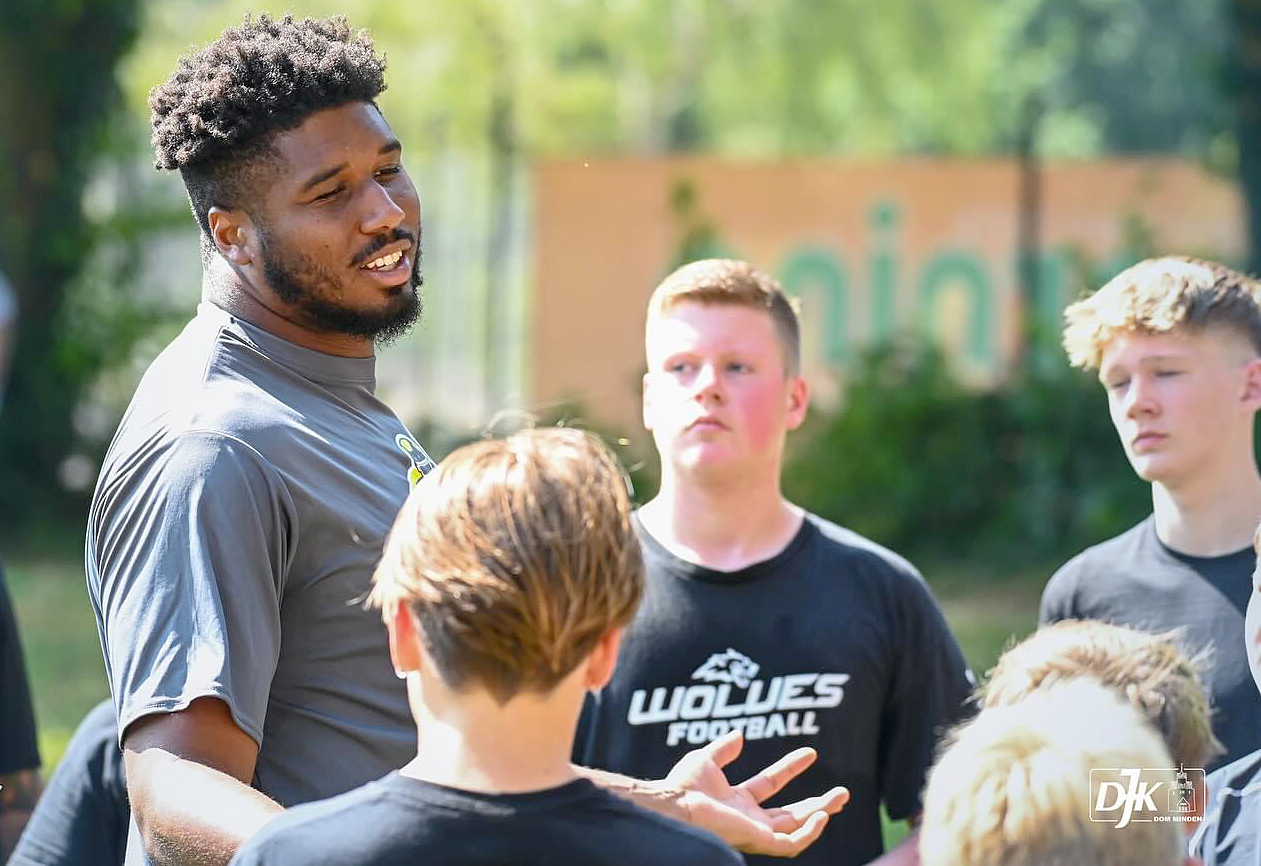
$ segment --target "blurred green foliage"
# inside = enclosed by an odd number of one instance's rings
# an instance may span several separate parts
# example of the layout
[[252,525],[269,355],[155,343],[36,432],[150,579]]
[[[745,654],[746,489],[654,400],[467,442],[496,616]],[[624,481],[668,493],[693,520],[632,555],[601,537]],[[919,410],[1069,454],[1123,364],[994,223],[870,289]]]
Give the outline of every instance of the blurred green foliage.
[[1093,378],[1062,366],[1037,365],[993,392],[961,387],[938,352],[918,342],[900,342],[873,349],[854,367],[840,412],[816,415],[796,437],[785,472],[785,492],[793,501],[898,550],[927,557],[1018,557],[1022,563],[1071,553],[1129,527],[1150,510],[1149,488],[1133,474],[1112,428],[1103,391]]
[[81,206],[83,191],[99,154],[109,146],[112,112],[120,96],[113,70],[139,31],[139,3],[117,0],[6,1],[0,33],[0,152],[0,266],[15,287],[20,312],[12,372],[0,426],[0,527],[11,528],[58,518],[71,498],[56,481],[56,471],[76,439],[71,419],[81,391],[116,354],[128,337],[129,305],[94,305],[91,314],[77,317],[70,312],[70,290],[97,237]]
[[[923,2],[692,0],[471,0],[463,2],[363,0],[351,13],[351,25],[368,28],[389,60],[389,88],[380,103],[411,154],[495,153],[508,163],[550,154],[703,152],[737,157],[928,154],[981,156],[1011,153],[1031,97],[1046,106],[1033,136],[1040,156],[1171,151],[1200,158],[1224,171],[1245,170],[1233,134],[1236,92],[1228,86],[1232,12],[1255,0],[1190,3],[1179,0],[930,0]],[[19,345],[5,409],[0,414],[0,532],[53,520],[81,526],[86,490],[67,488],[67,457],[79,455],[79,476],[96,464],[117,418],[91,418],[103,404],[116,413],[137,375],[156,323],[167,323],[172,302],[134,292],[137,251],[162,243],[173,219],[190,225],[176,183],[148,169],[146,94],[172,71],[178,56],[262,7],[256,0],[8,0],[0,24],[0,138],[0,263],[20,295]],[[689,250],[713,250],[716,229],[679,188],[674,209]],[[294,0],[266,11],[325,16],[348,11],[336,0]],[[94,182],[112,173],[115,200],[110,207],[92,209]],[[979,433],[995,422],[986,416],[960,428]],[[92,397],[106,379],[113,401]]]

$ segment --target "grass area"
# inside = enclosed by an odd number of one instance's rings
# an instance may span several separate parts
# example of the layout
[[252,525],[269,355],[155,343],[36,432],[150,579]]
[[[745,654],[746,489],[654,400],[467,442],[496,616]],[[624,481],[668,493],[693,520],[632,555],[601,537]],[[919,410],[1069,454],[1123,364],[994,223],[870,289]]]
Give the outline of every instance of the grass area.
[[69,540],[55,552],[36,554],[24,552],[4,557],[5,575],[14,603],[34,700],[44,767],[51,768],[63,754],[67,742],[82,716],[109,693],[98,638],[83,573],[81,543],[76,549]]
[[[85,587],[80,551],[69,541],[51,553],[21,552],[6,558],[6,573],[17,611],[40,728],[40,742],[45,764],[50,769],[64,752],[66,742],[84,714],[108,693],[95,625]],[[1032,567],[1000,574],[994,565],[966,566],[947,564],[923,568],[970,665],[979,677],[989,670],[1009,643],[1030,633],[1035,628],[1038,597],[1051,569]],[[905,824],[885,821],[886,844],[894,844],[906,834]]]

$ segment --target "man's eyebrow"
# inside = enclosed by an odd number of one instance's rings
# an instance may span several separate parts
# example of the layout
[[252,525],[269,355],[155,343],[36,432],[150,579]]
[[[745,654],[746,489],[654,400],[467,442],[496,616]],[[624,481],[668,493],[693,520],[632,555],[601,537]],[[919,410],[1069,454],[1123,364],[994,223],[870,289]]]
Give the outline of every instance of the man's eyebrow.
[[348,166],[345,162],[339,165],[320,172],[311,178],[301,187],[300,192],[306,192],[321,183],[338,174]]
[[[312,177],[301,187],[300,192],[305,193],[314,187],[336,175],[347,167],[348,163],[344,163],[320,172]],[[394,152],[401,152],[402,148],[401,142],[396,139],[390,139],[378,150],[378,155],[383,155]]]

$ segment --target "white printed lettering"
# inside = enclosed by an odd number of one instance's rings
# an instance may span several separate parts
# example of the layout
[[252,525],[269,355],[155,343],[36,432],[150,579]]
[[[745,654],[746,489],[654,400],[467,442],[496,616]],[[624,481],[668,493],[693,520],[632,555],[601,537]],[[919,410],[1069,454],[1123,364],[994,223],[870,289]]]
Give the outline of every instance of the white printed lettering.
[[815,698],[812,694],[808,695],[801,694],[818,678],[818,673],[810,673],[806,674],[795,674],[784,677],[784,683],[777,706],[778,710],[806,709],[815,705]]
[[[647,711],[643,709],[646,690],[636,690],[633,694],[628,719],[630,725],[639,725],[673,721],[679,717],[679,709],[685,689],[680,686],[670,690],[660,687],[654,689]],[[671,696],[669,707],[665,706],[667,693]]]
[[843,686],[851,677],[847,674],[835,673],[831,674],[822,674],[814,685],[818,697],[812,707],[821,709],[838,706],[842,702],[844,694]]
[[746,708],[744,704],[728,705],[727,702],[730,696],[731,686],[725,683],[718,686],[717,697],[712,715],[716,718],[731,718],[745,714]]
[[679,712],[679,717],[690,720],[708,718],[713,708],[717,694],[717,690],[714,686],[705,684],[697,684],[687,688]]
[[745,707],[745,712],[751,715],[769,712],[774,709],[783,685],[783,677],[775,677],[771,681],[766,701],[760,701],[764,682],[758,679],[751,682]]

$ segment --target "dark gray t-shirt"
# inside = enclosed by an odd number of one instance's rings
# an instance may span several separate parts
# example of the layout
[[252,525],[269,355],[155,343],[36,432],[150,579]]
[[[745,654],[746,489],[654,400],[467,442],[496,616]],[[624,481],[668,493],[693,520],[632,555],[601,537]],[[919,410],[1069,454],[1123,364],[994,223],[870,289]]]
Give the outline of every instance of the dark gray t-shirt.
[[1252,588],[1251,575],[1257,558],[1250,547],[1221,557],[1199,557],[1182,554],[1164,545],[1156,534],[1154,518],[1150,516],[1127,532],[1084,551],[1059,569],[1044,589],[1039,612],[1040,626],[1065,619],[1095,619],[1156,633],[1183,628],[1184,648],[1191,653],[1208,650],[1205,686],[1213,712],[1213,731],[1228,751],[1206,767],[1210,771],[1261,748],[1261,697],[1250,673],[1244,641],[1244,614]]
[[433,464],[390,409],[374,396],[375,359],[331,357],[290,343],[203,303],[196,316],[146,371],[107,454],[90,511],[86,550],[88,583],[121,732],[143,715],[181,710],[197,697],[214,696],[226,702],[237,725],[260,745],[253,786],[287,806],[341,793],[401,766],[414,754],[415,732],[403,684],[393,675],[381,615],[360,605],[387,532],[412,484]]

